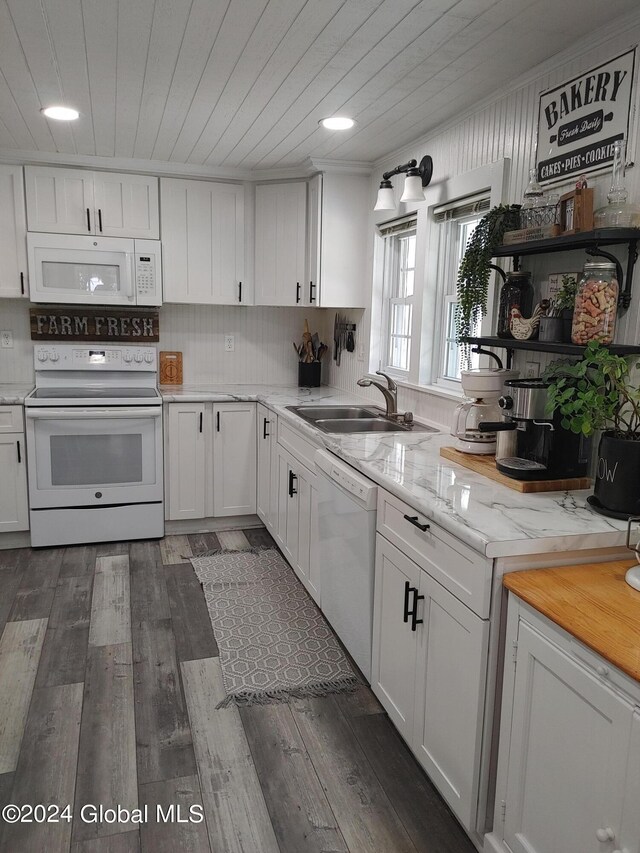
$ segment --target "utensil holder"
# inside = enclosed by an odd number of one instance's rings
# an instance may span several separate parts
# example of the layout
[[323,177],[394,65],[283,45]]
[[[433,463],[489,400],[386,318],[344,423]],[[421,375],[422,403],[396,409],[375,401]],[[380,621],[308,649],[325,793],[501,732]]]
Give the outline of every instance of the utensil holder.
[[560,317],[541,317],[539,329],[539,340],[544,341],[562,341],[563,327],[563,319]]
[[303,362],[299,362],[298,369],[298,383],[299,387],[319,387],[321,384],[321,362],[317,361],[308,363]]

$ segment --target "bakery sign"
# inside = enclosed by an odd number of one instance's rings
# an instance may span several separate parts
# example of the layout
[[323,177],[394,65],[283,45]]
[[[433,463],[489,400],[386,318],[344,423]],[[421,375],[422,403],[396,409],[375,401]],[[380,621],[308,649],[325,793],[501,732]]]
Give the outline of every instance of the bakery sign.
[[131,343],[159,342],[159,311],[144,311],[131,309],[105,308],[80,308],[39,306],[30,308],[30,324],[32,340],[43,341],[101,341]]
[[541,93],[539,104],[537,148],[537,175],[540,182],[553,181],[602,169],[612,163],[614,142],[623,138],[628,139],[634,81],[636,47],[625,53],[559,86]]

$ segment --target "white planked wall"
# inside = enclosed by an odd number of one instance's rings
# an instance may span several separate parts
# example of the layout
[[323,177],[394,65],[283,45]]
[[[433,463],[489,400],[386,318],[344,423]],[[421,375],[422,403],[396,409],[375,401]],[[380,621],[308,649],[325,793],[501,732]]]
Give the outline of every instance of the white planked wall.
[[[595,37],[576,45],[568,52],[538,68],[487,103],[437,132],[428,135],[377,163],[371,179],[371,207],[373,208],[381,173],[413,157],[419,160],[425,154],[431,154],[434,164],[432,186],[445,183],[448,178],[504,158],[511,159],[510,174],[506,190],[506,201],[519,202],[528,179],[528,171],[535,161],[535,140],[539,93],[621,53],[640,41],[640,12],[625,20],[624,27],[613,25],[606,37]],[[350,313],[358,328],[359,335],[367,344],[364,361],[358,360],[357,353],[344,355],[340,368],[331,360],[328,382],[343,390],[354,390],[356,381],[368,368],[375,370],[378,364],[370,364],[368,345],[370,337],[370,309]],[[398,405],[449,427],[456,400],[425,392],[401,387]],[[549,272],[581,269],[584,257],[581,253],[563,254],[541,259],[526,258],[522,268],[531,269],[538,288]],[[628,343],[640,341],[640,273],[636,272],[632,306],[620,322],[616,341]],[[596,188],[595,207],[605,203],[611,176],[589,177],[589,185]],[[627,170],[627,185],[631,199],[640,202],[640,166]],[[639,162],[640,148],[636,141],[626,158]],[[399,204],[398,216],[416,207]],[[550,358],[541,354],[534,354],[543,367]],[[372,251],[374,216],[372,212],[369,257]],[[516,366],[523,370],[524,353],[516,357]],[[384,210],[379,220],[391,219],[394,213]],[[396,179],[395,186],[398,198],[402,190],[402,181]],[[559,189],[563,193],[574,185],[570,182]],[[637,87],[635,109],[639,108]],[[374,337],[380,332],[374,328]]]

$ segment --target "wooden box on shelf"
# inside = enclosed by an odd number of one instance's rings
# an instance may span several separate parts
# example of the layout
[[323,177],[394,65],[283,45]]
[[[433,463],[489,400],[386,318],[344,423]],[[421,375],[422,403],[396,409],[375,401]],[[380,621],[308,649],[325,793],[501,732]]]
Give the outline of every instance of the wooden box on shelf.
[[569,235],[593,230],[593,189],[589,188],[581,189],[577,188],[559,197],[560,217],[560,234]]

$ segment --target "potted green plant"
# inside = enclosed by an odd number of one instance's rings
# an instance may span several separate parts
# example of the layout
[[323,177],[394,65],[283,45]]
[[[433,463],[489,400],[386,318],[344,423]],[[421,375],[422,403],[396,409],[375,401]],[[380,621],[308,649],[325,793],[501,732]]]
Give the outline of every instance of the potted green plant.
[[562,277],[562,284],[560,290],[550,302],[547,312],[541,319],[540,326],[540,340],[547,341],[559,341],[571,343],[571,332],[577,285],[576,277],[565,273]]
[[601,430],[595,475],[593,507],[611,515],[640,515],[640,390],[632,383],[629,364],[624,358],[613,354],[603,346],[593,340],[588,344],[581,361],[570,363],[561,360],[551,363],[545,371],[544,378],[551,382],[548,392],[547,413],[560,412],[562,426],[574,432],[589,436]]
[[484,312],[486,314],[488,285],[491,271],[491,262],[496,250],[502,243],[505,232],[519,229],[519,205],[498,205],[490,210],[480,221],[470,237],[458,272],[457,285],[457,305],[455,319],[457,340],[472,335]]

